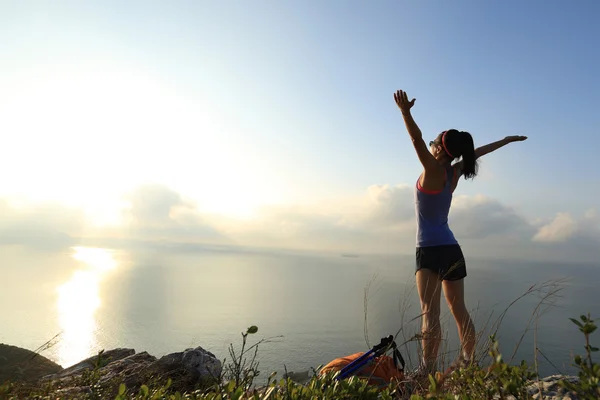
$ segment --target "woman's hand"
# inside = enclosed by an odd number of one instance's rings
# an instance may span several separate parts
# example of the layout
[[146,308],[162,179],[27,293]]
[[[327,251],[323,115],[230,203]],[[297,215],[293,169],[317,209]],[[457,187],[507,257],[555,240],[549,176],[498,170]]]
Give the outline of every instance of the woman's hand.
[[527,140],[527,136],[514,135],[512,136],[508,136],[504,139],[509,143]]
[[395,93],[394,94],[394,98],[397,105],[403,114],[409,113],[411,108],[414,104],[416,99],[413,98],[411,101],[408,101],[407,93],[401,90],[399,90]]

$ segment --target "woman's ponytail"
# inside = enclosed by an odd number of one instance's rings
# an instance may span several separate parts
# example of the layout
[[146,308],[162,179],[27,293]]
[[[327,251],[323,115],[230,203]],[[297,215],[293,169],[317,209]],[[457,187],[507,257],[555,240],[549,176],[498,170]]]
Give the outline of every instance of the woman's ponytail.
[[466,180],[467,179],[473,179],[477,175],[478,165],[476,158],[473,138],[470,133],[466,132],[461,132],[461,152],[463,164],[463,168],[462,172]]
[[447,154],[449,154],[452,159],[462,157],[463,168],[462,169],[462,173],[466,179],[472,179],[477,175],[478,165],[476,158],[473,138],[469,132],[461,131],[454,129],[450,129],[443,134],[442,141]]

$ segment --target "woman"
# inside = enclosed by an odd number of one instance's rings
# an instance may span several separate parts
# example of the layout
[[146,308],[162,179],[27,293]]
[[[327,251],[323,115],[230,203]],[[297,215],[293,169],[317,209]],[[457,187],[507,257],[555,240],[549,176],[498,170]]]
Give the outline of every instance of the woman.
[[[477,174],[477,159],[509,143],[526,140],[526,136],[509,136],[499,141],[475,149],[472,136],[467,132],[452,129],[442,132],[427,146],[423,140],[421,131],[413,119],[410,111],[416,99],[409,101],[406,92],[399,90],[393,96],[401,112],[418,157],[424,169],[416,183],[415,194],[417,225],[416,262],[416,282],[421,304],[422,318],[422,342],[423,358],[415,375],[434,373],[441,338],[440,317],[440,286],[443,291],[450,310],[453,315],[457,325],[462,351],[453,366],[461,366],[473,361],[475,348],[475,329],[464,301],[464,279],[467,275],[465,262],[461,248],[448,225],[448,217],[453,193],[461,175],[466,179],[473,179]],[[462,158],[460,162],[453,163],[457,158]]]

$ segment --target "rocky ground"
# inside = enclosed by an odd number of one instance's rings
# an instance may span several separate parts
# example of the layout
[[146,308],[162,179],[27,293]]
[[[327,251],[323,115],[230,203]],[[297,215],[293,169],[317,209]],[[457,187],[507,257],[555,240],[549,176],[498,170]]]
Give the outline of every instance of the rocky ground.
[[[175,385],[179,391],[191,390],[200,382],[222,375],[222,365],[215,355],[201,347],[192,348],[158,358],[145,352],[136,353],[134,349],[114,349],[86,359],[68,368],[63,368],[39,354],[13,346],[0,344],[0,383],[7,381],[31,383],[38,382],[52,384],[54,394],[58,397],[71,398],[91,391],[88,376],[91,370],[96,374],[94,382],[110,389],[110,396],[120,383],[125,383],[130,390],[137,391],[142,384],[166,377],[172,378]],[[529,387],[529,393],[536,399],[578,399],[577,395],[571,394],[559,387],[558,382],[564,376],[552,375],[541,380],[542,394],[538,382],[532,382]],[[309,373],[290,373],[289,378],[303,384],[310,379]],[[577,380],[577,377],[565,377],[570,380]]]
[[544,378],[541,380],[542,390],[541,395],[539,384],[535,382],[529,385],[528,392],[535,399],[551,400],[558,399],[566,399],[577,400],[578,398],[576,394],[570,393],[565,389],[560,387],[558,383],[559,380],[564,379],[574,382],[578,380],[577,376],[571,376],[553,375]]
[[[200,347],[187,349],[181,352],[173,353],[157,358],[145,352],[136,353],[134,349],[117,348],[86,359],[68,368],[63,368],[44,357],[27,350],[0,344],[0,383],[7,381],[25,383],[39,383],[51,385],[53,393],[59,396],[70,397],[90,391],[92,382],[107,389],[107,396],[117,390],[119,383],[125,383],[128,389],[138,391],[141,385],[153,381],[166,382],[166,378],[171,378],[175,389],[182,391],[192,390],[197,384],[220,376],[222,369],[221,362],[211,353]],[[89,375],[92,370],[95,375],[93,380]]]

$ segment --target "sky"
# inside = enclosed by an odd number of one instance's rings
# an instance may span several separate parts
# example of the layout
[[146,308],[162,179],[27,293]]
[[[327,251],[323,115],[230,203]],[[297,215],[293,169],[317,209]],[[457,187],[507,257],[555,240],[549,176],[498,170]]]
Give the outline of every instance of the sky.
[[459,184],[449,222],[459,240],[473,253],[501,257],[507,253],[525,258],[559,255],[571,260],[593,260],[599,243],[600,181],[595,163],[600,143],[600,78],[599,24],[600,3],[592,0],[567,3],[559,1],[449,2],[383,1],[375,3],[335,1],[206,1],[0,2],[0,123],[2,184],[0,188],[0,243],[58,247],[83,238],[160,240],[339,251],[414,252],[414,185],[421,168],[392,95],[400,88],[417,100],[412,112],[427,141],[448,128],[470,131],[478,146],[515,134],[529,136],[525,142],[511,144],[483,158],[477,179]]

